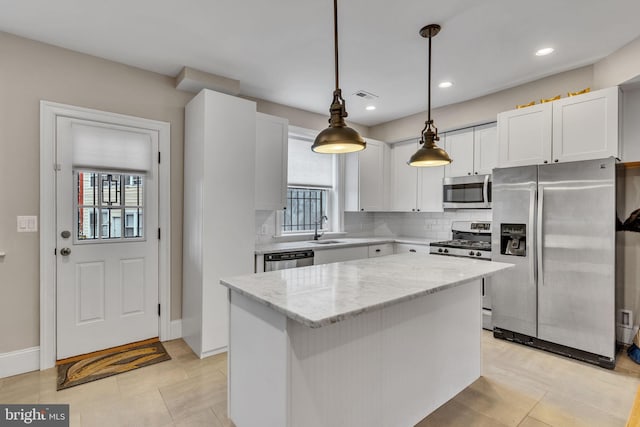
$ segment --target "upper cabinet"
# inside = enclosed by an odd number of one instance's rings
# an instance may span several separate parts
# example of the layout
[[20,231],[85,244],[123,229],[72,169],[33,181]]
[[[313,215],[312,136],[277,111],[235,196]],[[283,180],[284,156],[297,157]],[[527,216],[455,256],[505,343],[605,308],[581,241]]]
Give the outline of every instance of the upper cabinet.
[[444,167],[411,167],[406,163],[418,148],[417,142],[394,144],[391,150],[391,210],[406,212],[443,212],[442,197],[442,180],[444,176]]
[[498,135],[499,167],[505,167],[595,159],[619,155],[619,89],[614,87],[524,108],[498,114]]
[[490,123],[488,124],[446,133],[444,139],[444,147],[452,159],[452,163],[445,167],[445,176],[450,177],[474,175],[475,174],[490,174],[492,170],[497,164],[497,152],[496,123]]
[[444,139],[444,148],[447,152],[452,160],[450,164],[445,167],[445,176],[465,176],[473,174],[474,166],[474,135],[473,128],[469,128],[458,131],[446,132]]
[[345,155],[345,211],[381,211],[388,210],[389,162],[390,148],[386,143],[366,138],[367,145],[365,150]]
[[288,119],[257,113],[256,122],[256,155],[255,178],[255,210],[280,210],[286,207],[287,175],[288,131]]

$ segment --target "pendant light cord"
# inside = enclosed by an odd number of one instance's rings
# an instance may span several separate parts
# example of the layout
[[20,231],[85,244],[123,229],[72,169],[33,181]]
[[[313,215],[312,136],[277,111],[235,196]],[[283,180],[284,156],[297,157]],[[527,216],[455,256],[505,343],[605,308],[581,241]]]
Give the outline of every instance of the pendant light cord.
[[338,60],[339,62],[338,55],[338,21],[337,4],[337,0],[334,0],[334,45],[335,67],[335,86],[336,90],[339,89],[339,85]]
[[431,122],[431,41],[432,37],[430,33],[428,39],[428,122]]

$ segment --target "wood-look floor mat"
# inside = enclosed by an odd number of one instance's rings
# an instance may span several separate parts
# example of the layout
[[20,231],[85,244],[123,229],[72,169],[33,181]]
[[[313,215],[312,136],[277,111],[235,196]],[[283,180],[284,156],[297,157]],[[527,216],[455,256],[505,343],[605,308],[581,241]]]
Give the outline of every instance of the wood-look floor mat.
[[58,366],[57,382],[57,391],[114,375],[171,359],[163,346],[160,342],[153,342],[130,348],[124,349],[116,349],[112,352],[95,356],[91,356],[84,359],[62,364]]

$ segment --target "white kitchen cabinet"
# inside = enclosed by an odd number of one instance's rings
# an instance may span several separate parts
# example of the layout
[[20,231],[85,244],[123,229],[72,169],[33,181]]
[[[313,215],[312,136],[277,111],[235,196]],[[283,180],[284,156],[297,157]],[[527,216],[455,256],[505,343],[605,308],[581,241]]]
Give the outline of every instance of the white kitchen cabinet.
[[420,212],[443,212],[443,188],[444,166],[438,166],[436,167],[424,167],[418,168],[417,202],[417,206],[416,210]]
[[369,258],[395,254],[394,253],[394,243],[384,243],[382,244],[368,245],[368,256]]
[[314,251],[314,265],[327,264],[329,263],[345,261],[368,258],[368,246],[365,245],[361,246],[342,248],[338,248],[317,250]]
[[551,156],[552,120],[552,103],[546,103],[501,113],[498,116],[498,135],[499,167],[521,166],[536,164],[540,164],[549,160]]
[[498,133],[499,167],[522,166],[527,165],[595,159],[613,156],[617,157],[619,153],[619,89],[614,87],[538,105],[500,113],[498,117]]
[[389,164],[390,148],[385,142],[367,139],[367,146],[365,150],[345,156],[345,211],[383,211],[388,209],[389,187]]
[[444,167],[411,167],[406,163],[419,147],[417,142],[394,144],[391,150],[391,210],[406,212],[439,212],[443,211],[442,200],[442,180],[444,176]]
[[407,163],[411,156],[415,153],[418,148],[418,144],[415,142],[403,143],[394,144],[391,150],[392,153],[391,158],[391,211],[416,211],[417,186],[418,180],[418,168],[410,166]]
[[287,179],[288,120],[280,117],[257,113],[256,121],[255,178],[255,210],[280,210],[286,207]]
[[612,157],[618,157],[619,139],[619,103],[621,99],[618,87],[613,87],[559,100],[553,102],[553,119],[552,158],[554,162],[577,161]]
[[185,106],[184,189],[182,329],[183,338],[199,358],[226,351],[228,343],[228,291],[218,283],[221,277],[252,273],[254,269],[255,221],[254,206],[256,138],[256,104],[251,101],[204,89]]
[[490,123],[488,124],[446,133],[444,137],[444,147],[452,159],[452,163],[446,166],[444,173],[446,177],[454,177],[484,174],[491,174],[494,167],[496,167],[498,159],[498,151],[496,129],[496,123]]
[[474,174],[491,174],[493,169],[497,166],[498,160],[497,126],[495,122],[484,125],[474,127]]
[[473,128],[463,129],[463,130],[448,132],[445,134],[443,147],[453,161],[444,167],[444,174],[448,177],[463,176],[472,175],[474,170],[474,133]]
[[430,249],[429,245],[407,244],[399,243],[395,243],[395,254],[410,253],[429,253],[429,249]]

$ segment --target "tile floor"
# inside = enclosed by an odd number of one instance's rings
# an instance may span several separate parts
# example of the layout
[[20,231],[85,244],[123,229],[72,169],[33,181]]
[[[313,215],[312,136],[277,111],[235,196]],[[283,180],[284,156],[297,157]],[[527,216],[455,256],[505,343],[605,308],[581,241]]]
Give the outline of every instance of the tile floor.
[[[621,358],[615,371],[610,371],[519,345],[497,340],[489,332],[483,331],[483,376],[473,384],[419,423],[418,427],[437,426],[488,426],[492,427],[509,426],[533,427],[546,426],[566,427],[571,426],[624,426],[640,381],[640,367],[625,357]],[[71,425],[84,427],[115,426],[207,426],[212,427],[233,426],[226,416],[226,355],[220,355],[199,360],[181,339],[164,343],[173,360],[58,392],[55,388],[55,369],[0,379],[0,403],[69,403],[71,408]]]

